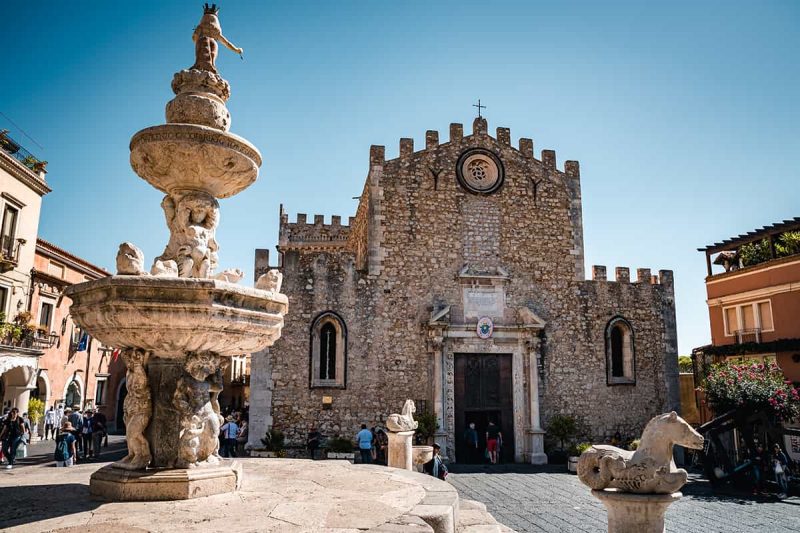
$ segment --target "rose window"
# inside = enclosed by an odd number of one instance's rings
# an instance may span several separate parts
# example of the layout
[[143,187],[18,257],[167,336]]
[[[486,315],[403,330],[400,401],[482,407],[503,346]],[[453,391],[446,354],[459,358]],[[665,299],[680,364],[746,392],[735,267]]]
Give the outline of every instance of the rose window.
[[468,170],[474,180],[481,181],[487,177],[487,163],[482,160],[475,160],[470,162]]

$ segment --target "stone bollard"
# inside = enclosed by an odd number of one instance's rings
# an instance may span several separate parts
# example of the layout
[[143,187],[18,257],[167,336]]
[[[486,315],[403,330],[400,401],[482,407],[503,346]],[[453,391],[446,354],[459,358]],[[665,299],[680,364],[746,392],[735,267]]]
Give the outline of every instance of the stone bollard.
[[388,437],[388,466],[408,470],[412,470],[413,466],[412,440],[415,433],[414,431],[390,432],[387,433]]
[[610,445],[594,445],[580,455],[577,468],[579,480],[592,489],[592,495],[599,499],[607,509],[608,533],[665,533],[665,514],[669,505],[683,497],[679,490],[686,482],[688,475],[685,470],[677,468],[673,461],[673,446],[678,445],[693,449],[703,449],[704,438],[674,411],[653,417],[643,431],[639,447],[634,451],[623,450]]
[[669,505],[683,497],[681,491],[669,494],[639,494],[622,492],[615,489],[606,489],[604,490],[593,490],[592,495],[599,499],[607,509],[608,517],[608,533],[665,533],[665,514]]

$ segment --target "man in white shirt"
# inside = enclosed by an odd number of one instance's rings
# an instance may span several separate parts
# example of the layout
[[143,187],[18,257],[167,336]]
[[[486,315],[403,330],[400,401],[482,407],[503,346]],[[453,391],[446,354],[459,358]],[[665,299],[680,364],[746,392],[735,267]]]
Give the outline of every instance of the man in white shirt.
[[51,433],[54,439],[55,435],[56,428],[60,420],[57,416],[58,416],[57,412],[52,405],[45,414],[44,418],[45,428],[45,440],[49,440]]

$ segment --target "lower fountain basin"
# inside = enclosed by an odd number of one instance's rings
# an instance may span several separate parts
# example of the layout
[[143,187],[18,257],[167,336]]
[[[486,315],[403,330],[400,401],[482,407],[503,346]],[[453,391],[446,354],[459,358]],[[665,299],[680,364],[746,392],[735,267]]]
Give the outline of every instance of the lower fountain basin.
[[211,352],[224,356],[230,356],[256,352],[272,345],[280,336],[288,306],[288,299],[285,295],[212,279],[118,275],[71,286],[64,292],[73,301],[70,312],[76,322],[104,344],[118,348],[139,348],[151,351],[163,358],[184,358],[187,352]]

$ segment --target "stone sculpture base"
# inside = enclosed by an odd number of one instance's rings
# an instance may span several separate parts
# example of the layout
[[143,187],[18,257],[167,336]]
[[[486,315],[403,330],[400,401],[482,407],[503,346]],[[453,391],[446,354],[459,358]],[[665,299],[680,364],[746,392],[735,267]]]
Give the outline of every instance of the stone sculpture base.
[[242,485],[242,466],[238,461],[230,462],[225,461],[218,466],[187,469],[160,469],[144,471],[128,471],[108,465],[94,472],[90,478],[89,489],[90,495],[111,501],[161,501],[190,499],[237,491]]
[[677,501],[683,496],[679,491],[671,494],[638,494],[621,492],[616,489],[607,489],[603,490],[592,490],[592,495],[599,499],[608,510],[608,533],[665,533],[665,514],[669,505]]
[[[245,473],[241,489],[212,497],[167,501],[101,502],[87,496],[86,487],[99,465],[88,463],[55,470],[50,464],[32,465],[24,469],[24,475],[15,476],[16,490],[5,489],[3,495],[6,512],[0,511],[0,522],[4,531],[15,532],[49,531],[93,533],[187,533],[223,531],[227,533],[306,533],[312,531],[334,533],[455,533],[459,531],[505,531],[485,511],[485,507],[466,505],[464,528],[461,527],[461,501],[455,487],[428,475],[374,465],[353,465],[345,461],[325,461],[241,458],[240,462]],[[30,496],[39,493],[58,494],[57,498],[43,506],[42,499]]]
[[387,431],[388,441],[388,466],[408,470],[412,470],[413,466],[413,459],[412,442],[414,431],[395,432]]

